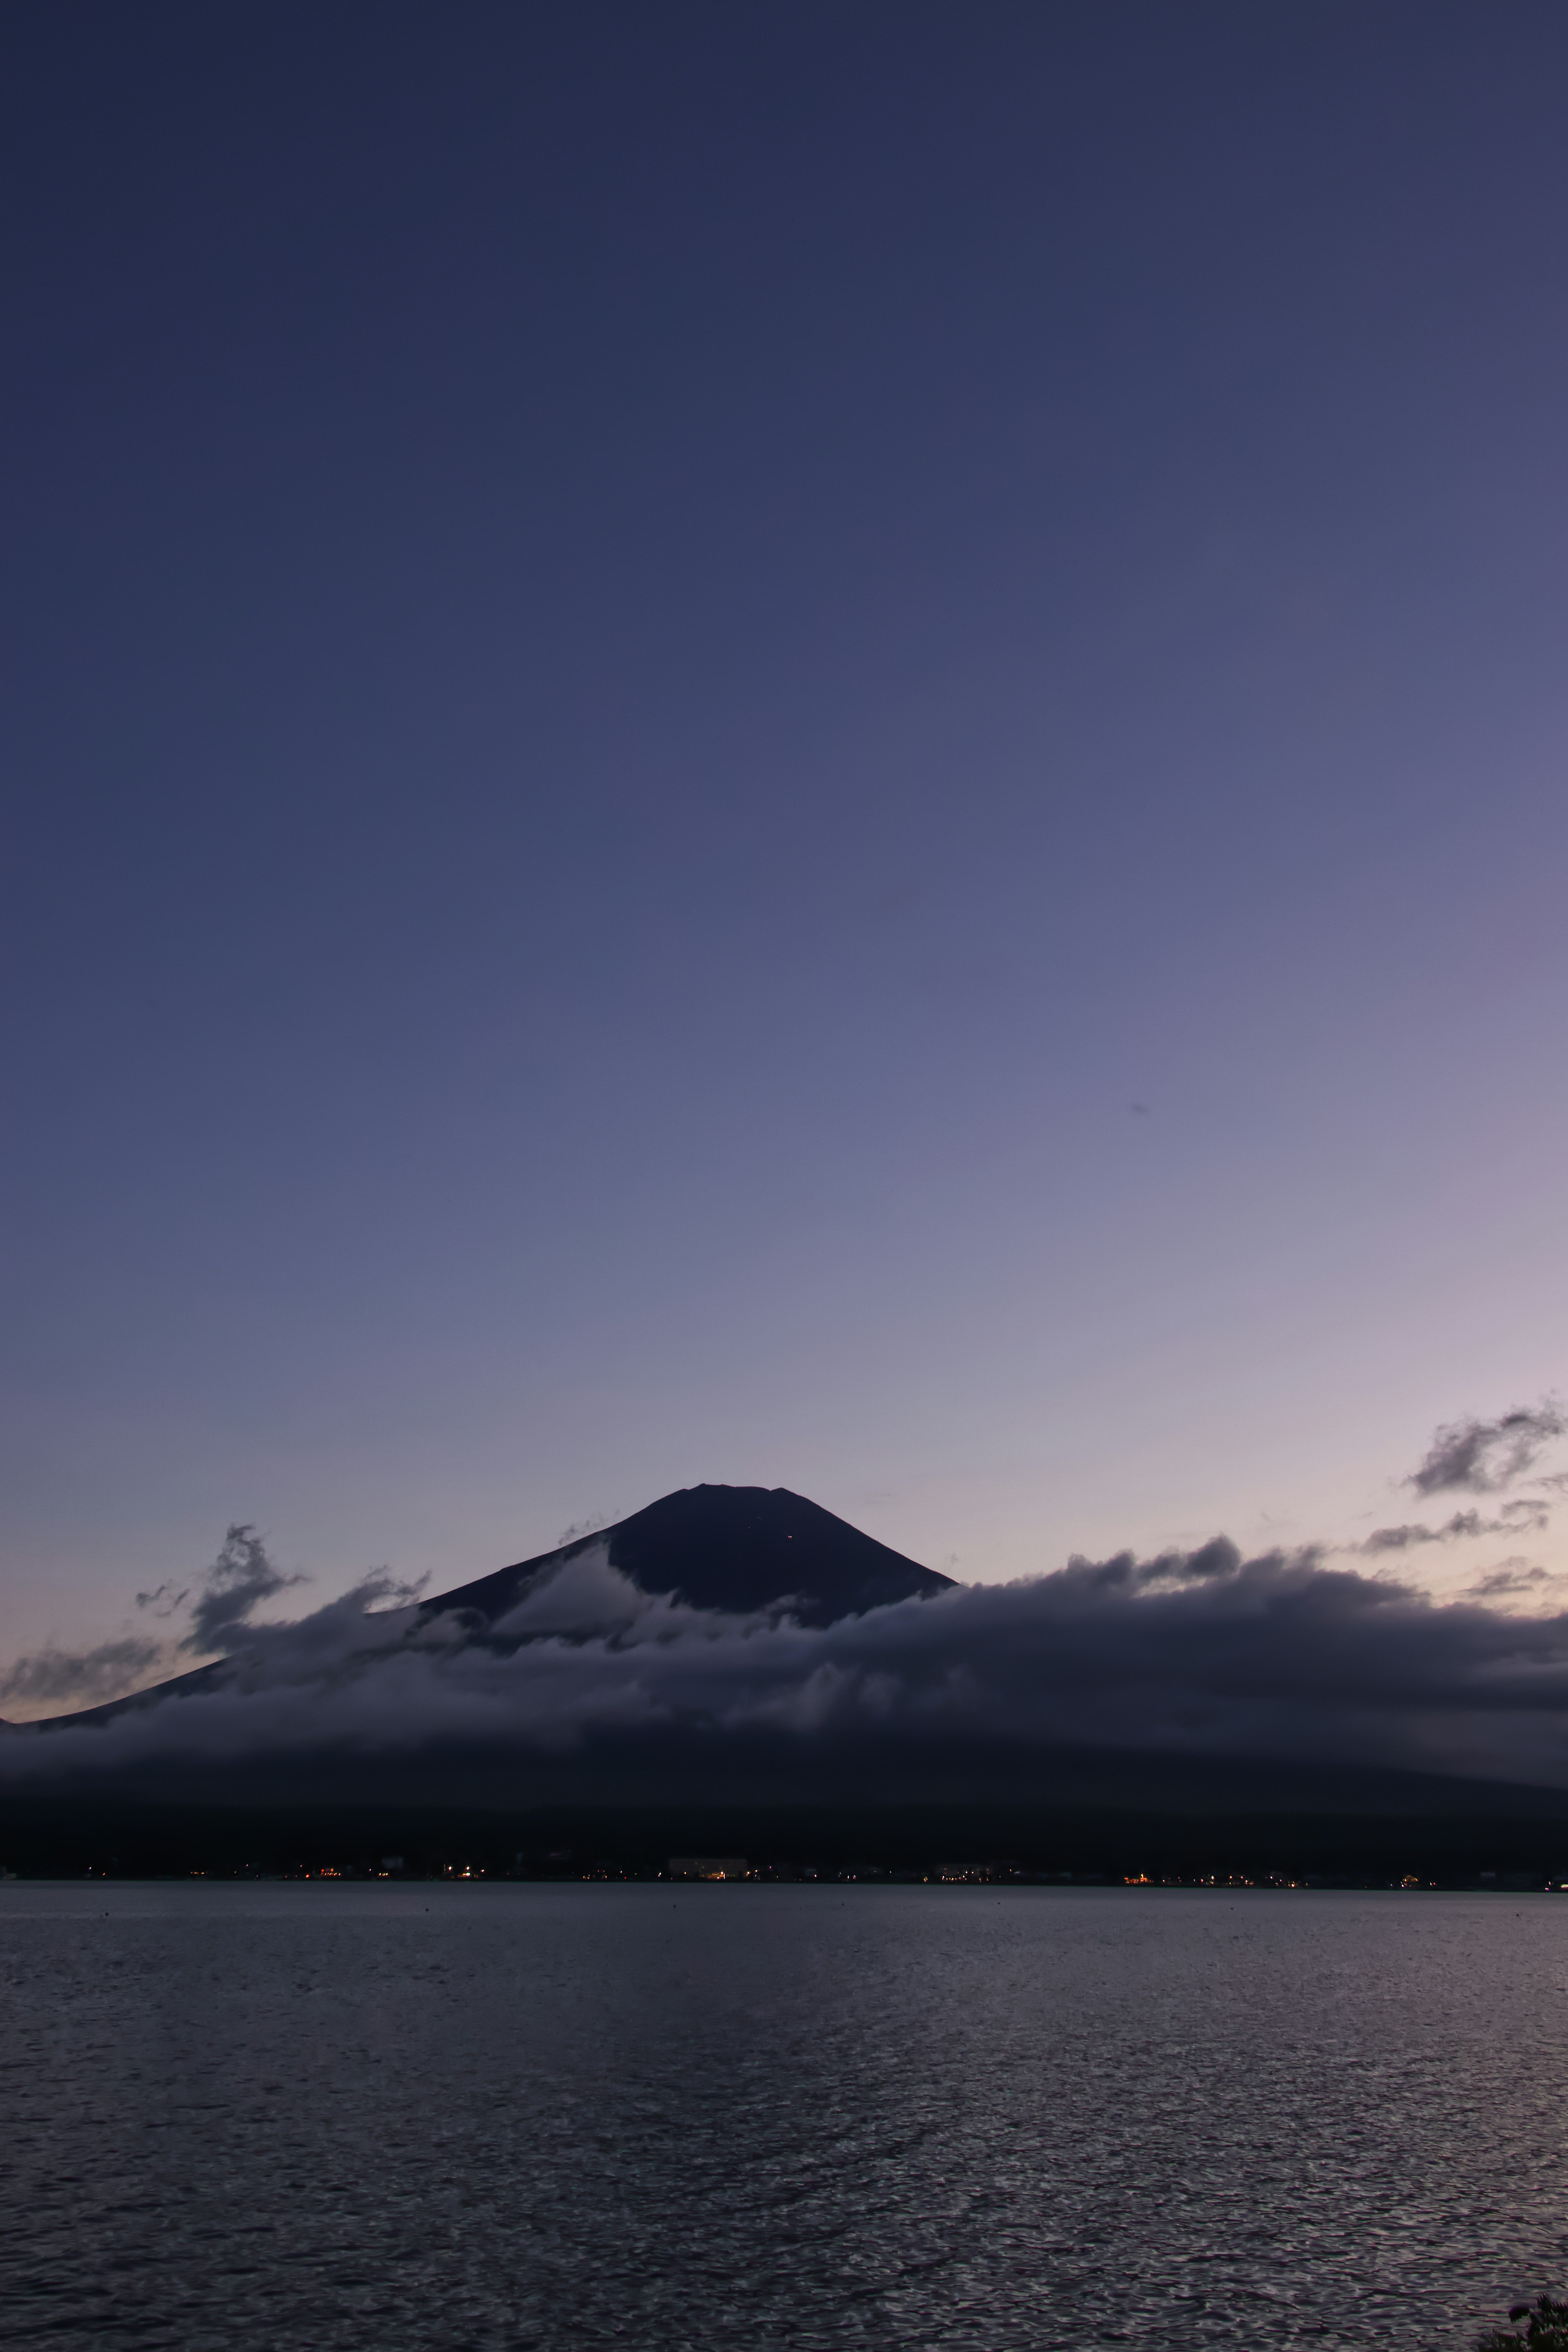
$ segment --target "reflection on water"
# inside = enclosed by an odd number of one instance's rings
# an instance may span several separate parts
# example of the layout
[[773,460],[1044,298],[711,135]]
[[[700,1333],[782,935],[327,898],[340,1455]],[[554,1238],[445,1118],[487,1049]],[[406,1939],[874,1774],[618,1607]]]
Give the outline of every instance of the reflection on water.
[[7,1886],[0,1887],[5,2133],[0,2144],[0,2284],[12,2344],[170,2346],[181,2352],[479,2352],[575,2346],[1044,2348],[1119,2339],[1144,2346],[1469,2345],[1516,2295],[1567,2281],[1568,1898],[739,1886]]

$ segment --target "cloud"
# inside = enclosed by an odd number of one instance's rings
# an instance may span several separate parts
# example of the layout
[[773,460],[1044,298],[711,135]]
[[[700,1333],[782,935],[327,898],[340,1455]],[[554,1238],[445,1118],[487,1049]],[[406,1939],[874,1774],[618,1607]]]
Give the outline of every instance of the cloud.
[[1485,1519],[1475,1509],[1454,1513],[1447,1522],[1436,1528],[1422,1524],[1405,1524],[1377,1529],[1354,1549],[1366,1555],[1402,1551],[1417,1547],[1472,1538],[1540,1531],[1549,1524],[1550,1514],[1545,1505],[1532,1499],[1520,1498],[1504,1505],[1496,1518]]
[[189,1587],[174,1590],[173,1580],[166,1580],[151,1591],[139,1591],[134,1595],[137,1610],[151,1610],[156,1617],[165,1619],[175,1615],[189,1598]]
[[16,1661],[0,1679],[0,1699],[33,1705],[90,1705],[111,1699],[144,1682],[163,1663],[165,1653],[162,1643],[128,1636],[75,1653],[52,1644]]
[[233,1657],[182,1694],[131,1707],[105,1725],[6,1731],[0,1738],[0,1775],[169,1772],[183,1789],[199,1769],[204,1789],[253,1787],[256,1771],[295,1771],[313,1795],[347,1787],[419,1790],[462,1768],[500,1801],[569,1794],[625,1802],[700,1791],[708,1801],[808,1791],[828,1798],[1031,1796],[1059,1784],[1064,1758],[1141,1759],[1151,1791],[1164,1788],[1173,1759],[1226,1769],[1243,1791],[1262,1766],[1447,1772],[1568,1788],[1568,1614],[1519,1614],[1491,1602],[1539,1585],[1524,1563],[1507,1563],[1489,1594],[1441,1603],[1390,1577],[1329,1566],[1318,1550],[1242,1555],[1219,1537],[1194,1550],[1087,1560],[1013,1585],[962,1587],[813,1630],[781,1610],[736,1617],[646,1594],[614,1570],[604,1544],[541,1576],[500,1624],[412,1606],[384,1575],[291,1623],[251,1628]]
[[[258,1604],[278,1593],[310,1580],[301,1575],[284,1573],[268,1559],[263,1540],[250,1524],[231,1524],[216,1559],[203,1575],[198,1596],[191,1612],[192,1626],[178,1646],[188,1654],[205,1656],[232,1644]],[[155,1600],[168,1589],[160,1586],[158,1595],[137,1596],[139,1606]],[[178,1606],[186,1597],[182,1594],[174,1605]]]
[[[162,1643],[133,1635],[74,1657],[53,1648],[17,1662],[0,1691],[37,1706],[100,1701],[189,1656],[227,1655],[95,1721],[11,1727],[0,1733],[0,1778],[112,1773],[119,1787],[152,1784],[244,1796],[279,1773],[320,1797],[347,1789],[421,1795],[462,1783],[479,1801],[797,1798],[861,1800],[1042,1796],[1095,1762],[1142,1772],[1139,1801],[1162,1802],[1173,1771],[1190,1766],[1221,1773],[1243,1800],[1261,1770],[1431,1772],[1568,1790],[1568,1613],[1549,1607],[1560,1581],[1517,1555],[1485,1570],[1463,1594],[1441,1601],[1392,1574],[1390,1563],[1420,1548],[1540,1530],[1549,1509],[1537,1494],[1376,1530],[1353,1549],[1378,1569],[1338,1565],[1322,1546],[1244,1556],[1227,1537],[1142,1559],[1128,1549],[1005,1586],[961,1587],[816,1628],[801,1624],[783,1601],[755,1614],[731,1614],[645,1592],[615,1568],[604,1538],[545,1565],[497,1623],[470,1610],[433,1608],[384,1570],[295,1621],[257,1624],[257,1608],[305,1580],[277,1568],[253,1526],[233,1525],[211,1567],[186,1587],[170,1579],[136,1600],[171,1625]],[[1568,1422],[1554,1402],[1440,1429],[1408,1486],[1491,1495],[1523,1475]]]
[[1483,1574],[1465,1590],[1471,1595],[1481,1600],[1491,1600],[1529,1591],[1538,1593],[1544,1588],[1559,1585],[1563,1580],[1519,1557],[1504,1561]]
[[568,1525],[556,1538],[557,1548],[563,1548],[570,1543],[604,1531],[613,1525],[617,1515],[612,1511],[601,1510],[590,1514],[580,1521]]
[[1491,1422],[1470,1417],[1439,1427],[1421,1464],[1405,1482],[1422,1496],[1461,1490],[1483,1495],[1502,1490],[1523,1475],[1548,1444],[1568,1431],[1568,1419],[1553,1398],[1534,1408],[1518,1408]]
[[87,1707],[107,1703],[177,1670],[184,1656],[207,1656],[232,1647],[249,1629],[249,1620],[260,1602],[309,1580],[277,1569],[253,1526],[231,1525],[215,1560],[189,1585],[170,1578],[134,1597],[136,1609],[168,1623],[188,1619],[188,1631],[159,1637],[127,1632],[88,1649],[73,1650],[53,1643],[17,1660],[0,1677],[0,1699],[35,1708]]

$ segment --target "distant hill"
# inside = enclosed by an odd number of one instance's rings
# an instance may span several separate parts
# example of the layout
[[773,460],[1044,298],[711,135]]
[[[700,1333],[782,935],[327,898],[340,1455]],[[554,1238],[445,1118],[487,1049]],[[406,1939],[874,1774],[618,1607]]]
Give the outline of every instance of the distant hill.
[[704,1484],[670,1494],[612,1527],[489,1575],[426,1602],[426,1610],[472,1609],[492,1622],[504,1615],[533,1581],[595,1546],[606,1545],[612,1566],[648,1594],[674,1593],[695,1608],[748,1614],[790,1598],[802,1622],[817,1627],[908,1598],[951,1590],[954,1580],[900,1555],[816,1504],[786,1489]]

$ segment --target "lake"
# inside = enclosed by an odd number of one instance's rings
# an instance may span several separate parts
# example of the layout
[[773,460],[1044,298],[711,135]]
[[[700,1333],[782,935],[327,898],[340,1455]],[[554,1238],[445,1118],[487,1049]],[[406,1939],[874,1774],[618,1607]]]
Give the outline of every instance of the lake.
[[818,1886],[0,1885],[1,2283],[6,2345],[178,2347],[178,2352],[521,2352],[521,2347],[1010,2347],[1386,2345],[1465,2352],[1513,2299],[1568,2283],[1568,1896]]

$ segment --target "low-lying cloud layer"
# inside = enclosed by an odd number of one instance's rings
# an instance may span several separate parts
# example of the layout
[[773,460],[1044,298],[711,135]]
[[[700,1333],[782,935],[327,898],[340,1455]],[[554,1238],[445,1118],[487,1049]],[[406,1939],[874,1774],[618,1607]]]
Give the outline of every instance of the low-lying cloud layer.
[[[1197,1760],[1244,1776],[1261,1765],[1442,1773],[1568,1790],[1568,1612],[1522,1614],[1498,1602],[1546,1595],[1546,1572],[1515,1557],[1487,1572],[1465,1597],[1442,1602],[1386,1571],[1340,1565],[1316,1547],[1244,1558],[1226,1538],[1141,1560],[1128,1551],[1004,1586],[961,1587],[812,1630],[780,1607],[753,1617],[726,1615],[643,1592],[615,1570],[605,1541],[543,1572],[504,1620],[489,1626],[465,1612],[430,1612],[384,1574],[287,1625],[254,1626],[248,1613],[287,1585],[251,1528],[236,1528],[196,1592],[146,1595],[149,1610],[173,1609],[169,1651],[234,1642],[232,1656],[176,1693],[94,1724],[13,1730],[0,1738],[0,1778],[28,1782],[104,1772],[203,1791],[251,1767],[297,1771],[323,1792],[350,1770],[362,1787],[430,1761],[470,1766],[507,1798],[802,1792],[877,1797],[1043,1793],[1067,1756]],[[1551,1410],[1442,1432],[1420,1474],[1446,1449],[1452,1475],[1509,1485],[1535,1461]],[[1381,1531],[1361,1549],[1376,1554],[1542,1525],[1545,1507],[1530,1497],[1492,1513]],[[27,1696],[48,1695],[48,1654],[18,1668]]]
[[12,1734],[0,1741],[0,1772],[10,1778],[132,1769],[156,1759],[190,1769],[335,1753],[367,1762],[430,1751],[483,1753],[560,1790],[613,1762],[633,1794],[636,1775],[700,1759],[718,1794],[729,1770],[828,1770],[856,1788],[913,1773],[925,1794],[984,1757],[1026,1775],[1029,1756],[1064,1748],[1443,1771],[1568,1787],[1568,1615],[1519,1616],[1474,1601],[1440,1605],[1394,1580],[1328,1566],[1312,1552],[1242,1558],[1219,1538],[1197,1550],[1141,1561],[1127,1553],[1008,1586],[963,1588],[810,1631],[784,1615],[736,1619],[645,1595],[615,1571],[602,1545],[578,1557],[488,1633],[460,1617],[371,1606],[382,1594],[363,1590],[286,1626],[258,1631],[205,1686],[94,1726]]

